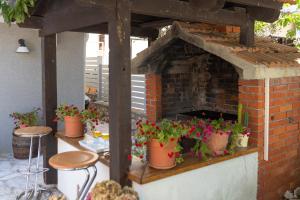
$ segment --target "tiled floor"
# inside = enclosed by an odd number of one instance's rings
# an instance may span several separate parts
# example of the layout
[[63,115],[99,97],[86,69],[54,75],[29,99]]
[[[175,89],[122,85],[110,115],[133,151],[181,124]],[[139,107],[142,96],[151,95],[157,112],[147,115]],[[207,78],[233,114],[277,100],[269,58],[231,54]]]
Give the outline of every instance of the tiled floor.
[[[16,176],[16,170],[22,168],[26,168],[28,161],[26,160],[18,160],[14,159],[11,155],[0,155],[0,200],[15,200],[17,195],[24,190],[26,182],[26,178],[23,176]],[[39,183],[43,183],[42,175],[41,173],[38,177],[38,181]],[[45,193],[42,197],[41,199],[45,200],[48,199],[49,195]],[[57,189],[53,189],[50,191],[54,194],[58,194],[58,193]],[[32,177],[31,181],[33,182],[34,181],[34,177]],[[33,162],[36,163],[36,159],[33,159]],[[43,162],[40,162],[40,166],[41,164]]]

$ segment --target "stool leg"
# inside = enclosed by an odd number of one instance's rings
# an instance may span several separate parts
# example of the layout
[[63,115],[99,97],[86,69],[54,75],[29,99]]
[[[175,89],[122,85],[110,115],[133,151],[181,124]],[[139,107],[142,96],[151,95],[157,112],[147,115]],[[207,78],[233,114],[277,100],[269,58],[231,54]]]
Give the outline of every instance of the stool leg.
[[89,192],[90,188],[94,181],[96,177],[97,173],[97,167],[96,166],[92,166],[89,168],[93,169],[94,173],[92,178],[89,183],[86,187],[86,188],[82,196],[84,199],[86,197],[88,192]]
[[29,154],[28,169],[28,174],[26,176],[26,185],[25,194],[25,198],[27,198],[28,192],[29,182],[30,174],[29,174],[31,170],[31,166],[32,152],[33,141],[33,137],[31,137],[30,148]]
[[[41,149],[41,140],[42,136],[39,136],[38,148],[38,152],[36,164],[36,172],[38,172],[39,168],[40,153]],[[37,190],[37,186],[38,184],[37,185],[38,178],[38,174],[40,173],[36,173],[35,176],[34,191],[34,195],[36,195]]]
[[82,196],[85,189],[87,185],[87,182],[88,184],[90,178],[90,174],[88,169],[82,169],[84,170],[86,174],[86,178],[85,181],[82,186],[77,196],[77,200],[81,200],[80,199],[84,200],[84,196]]
[[97,173],[97,168],[94,166],[89,167],[92,169],[93,169],[94,172],[92,177],[90,181],[86,187],[84,192],[82,196],[84,200],[85,198],[86,197],[89,190],[96,177]]

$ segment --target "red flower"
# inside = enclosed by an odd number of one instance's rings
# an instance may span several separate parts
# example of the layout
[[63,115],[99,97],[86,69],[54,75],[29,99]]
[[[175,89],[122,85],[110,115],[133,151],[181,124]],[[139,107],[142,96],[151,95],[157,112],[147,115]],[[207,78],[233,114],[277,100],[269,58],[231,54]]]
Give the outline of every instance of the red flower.
[[175,154],[175,157],[179,157],[180,155],[179,151],[178,153],[177,151]]
[[160,142],[160,147],[163,148],[163,144],[161,143]]
[[156,125],[154,122],[150,124],[153,126],[154,128]]
[[197,137],[200,137],[201,135],[200,131],[199,133],[198,131],[196,134]]
[[224,150],[224,153],[225,155],[229,153],[227,150]]
[[171,143],[172,142],[175,141],[175,138],[170,138]]
[[127,157],[127,159],[131,161],[132,159],[132,155],[130,153]]
[[142,155],[140,155],[139,158],[142,159],[145,157]]
[[169,152],[171,153],[168,153],[169,158],[172,158],[174,154],[174,152]]

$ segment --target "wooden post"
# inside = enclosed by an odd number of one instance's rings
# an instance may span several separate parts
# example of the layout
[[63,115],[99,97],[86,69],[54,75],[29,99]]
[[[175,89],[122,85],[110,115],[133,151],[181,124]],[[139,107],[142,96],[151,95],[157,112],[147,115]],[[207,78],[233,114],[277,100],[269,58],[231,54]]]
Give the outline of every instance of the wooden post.
[[110,150],[111,154],[110,167],[110,178],[118,182],[122,185],[127,184],[127,174],[131,162],[128,159],[128,155],[131,154],[131,71],[130,48],[131,17],[129,0],[116,0],[116,6],[113,11],[111,20],[109,22],[109,46],[110,50],[109,59],[109,113],[110,121],[109,125],[110,137]]
[[57,153],[57,141],[55,137],[55,134],[57,130],[57,124],[54,120],[55,116],[55,110],[57,107],[57,86],[56,63],[56,34],[47,36],[42,37],[42,72],[43,94],[43,109],[45,121],[45,125],[51,127],[53,130],[52,134],[49,134],[44,140],[45,147],[44,150],[43,162],[43,166],[51,169],[47,172],[46,172],[44,176],[44,180],[46,184],[57,184],[57,171],[49,166],[48,162],[49,158]]
[[254,23],[255,21],[252,19],[248,18],[247,22],[243,25],[241,26],[240,39],[240,44],[247,45],[245,46],[250,47],[254,46],[255,40]]

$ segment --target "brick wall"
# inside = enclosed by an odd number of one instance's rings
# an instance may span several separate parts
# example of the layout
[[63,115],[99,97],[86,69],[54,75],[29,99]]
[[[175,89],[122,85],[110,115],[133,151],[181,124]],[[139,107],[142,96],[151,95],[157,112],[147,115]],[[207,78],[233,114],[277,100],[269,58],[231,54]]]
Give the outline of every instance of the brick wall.
[[[163,66],[162,75],[150,74],[146,75],[147,115],[148,119],[155,122],[163,117],[168,117],[180,112],[187,111],[191,109],[208,109],[236,113],[236,108],[238,102],[243,104],[245,109],[249,114],[249,124],[252,134],[249,144],[258,146],[259,161],[258,172],[258,200],[274,200],[281,199],[285,191],[300,186],[300,138],[299,131],[300,109],[300,77],[273,79],[270,80],[270,98],[269,151],[269,161],[263,161],[264,145],[264,104],[265,106],[264,80],[238,80],[238,75],[232,65],[216,57],[200,51],[195,55],[190,54],[185,58],[183,54],[180,55],[180,60],[176,60],[178,53],[185,52],[181,49],[169,49],[167,52],[171,51],[168,57],[167,66]],[[232,32],[240,31],[233,27],[221,27],[219,31]],[[189,52],[195,52],[194,48],[189,45]]]
[[145,78],[146,80],[146,115],[148,120],[154,122],[158,121],[160,120],[162,116],[161,107],[161,75],[152,73],[153,74],[147,74]]
[[286,190],[300,186],[300,169],[299,144],[300,94],[300,77],[291,78],[271,79],[270,82],[270,99],[269,152],[269,161],[263,161],[264,117],[264,81],[262,80],[239,81],[239,101],[245,105],[247,105],[247,110],[249,113],[249,120],[251,129],[253,133],[251,143],[257,143],[259,150],[258,197],[259,200],[271,200],[282,199],[282,196]]
[[234,67],[229,63],[216,56],[204,52],[202,55],[182,61],[172,61],[167,68],[162,74],[162,117],[174,117],[176,114],[186,112],[193,110],[210,110],[236,114],[238,102],[238,80],[239,76]]

